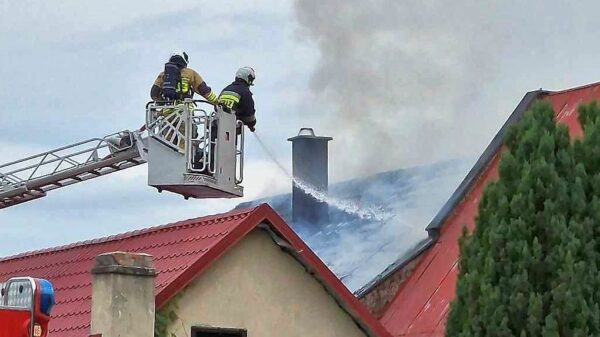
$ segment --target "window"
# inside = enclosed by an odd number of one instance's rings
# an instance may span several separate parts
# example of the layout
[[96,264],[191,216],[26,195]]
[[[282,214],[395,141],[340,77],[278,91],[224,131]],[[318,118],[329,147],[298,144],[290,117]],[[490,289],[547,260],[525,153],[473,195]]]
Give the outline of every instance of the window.
[[231,328],[206,327],[192,327],[192,333],[191,337],[247,337],[247,332],[245,329]]

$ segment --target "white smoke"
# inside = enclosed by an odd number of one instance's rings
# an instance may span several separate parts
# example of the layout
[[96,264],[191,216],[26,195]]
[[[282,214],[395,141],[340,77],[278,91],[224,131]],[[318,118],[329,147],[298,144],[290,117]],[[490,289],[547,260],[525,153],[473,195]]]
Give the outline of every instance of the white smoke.
[[335,138],[331,145],[335,165],[333,175],[338,179],[465,156],[469,157],[479,154],[527,91],[540,88],[557,89],[598,81],[600,70],[590,70],[593,57],[600,51],[595,41],[596,13],[600,6],[597,2],[586,0],[574,7],[563,1],[513,1],[435,0],[413,1],[375,0],[295,0],[295,8],[300,40],[317,45],[321,57],[312,71],[311,89],[314,95],[314,111],[324,118],[322,129]]
[[355,202],[359,209],[368,209],[374,207],[384,210],[386,217],[382,219],[370,218],[346,222],[332,223],[315,235],[306,237],[309,244],[329,266],[353,292],[363,286],[386,268],[411,251],[416,244],[427,238],[426,226],[446,201],[463,177],[463,173],[471,166],[471,162],[466,160],[434,165],[435,169],[428,167],[414,168],[410,169],[392,179],[370,177],[368,186],[360,191],[360,204]]
[[351,171],[359,175],[432,161],[432,157],[440,157],[439,148],[448,149],[448,138],[459,138],[460,129],[457,125],[469,104],[478,99],[478,88],[490,78],[481,75],[489,73],[494,63],[493,45],[495,36],[485,29],[490,23],[485,13],[494,10],[494,5],[488,2],[463,1],[453,2],[439,0],[414,2],[374,0],[338,0],[332,1],[300,0],[295,3],[297,17],[307,37],[317,42],[321,53],[318,65],[313,74],[311,87],[326,113],[335,139],[341,140],[332,144],[333,150],[343,162],[344,171]]

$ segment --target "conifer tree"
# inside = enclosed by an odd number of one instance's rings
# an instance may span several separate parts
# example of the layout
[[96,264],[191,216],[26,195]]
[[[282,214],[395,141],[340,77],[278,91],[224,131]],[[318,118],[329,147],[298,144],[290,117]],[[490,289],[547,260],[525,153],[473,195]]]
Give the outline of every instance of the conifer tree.
[[464,232],[460,242],[459,274],[456,287],[456,297],[451,306],[446,328],[446,337],[492,336],[540,336],[555,337],[600,335],[600,276],[597,269],[600,257],[600,177],[600,107],[595,103],[579,107],[579,114],[584,136],[572,143],[566,126],[556,123],[551,106],[545,102],[537,102],[524,115],[522,120],[507,130],[505,141],[506,148],[499,163],[499,179],[487,185],[481,199],[474,233]]

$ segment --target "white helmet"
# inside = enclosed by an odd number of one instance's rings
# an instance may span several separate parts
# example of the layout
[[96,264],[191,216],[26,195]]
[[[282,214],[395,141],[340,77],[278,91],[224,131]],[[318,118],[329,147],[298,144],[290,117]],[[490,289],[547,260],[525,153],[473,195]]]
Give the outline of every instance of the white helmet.
[[253,85],[253,83],[255,79],[256,78],[254,69],[250,67],[243,67],[239,69],[238,69],[236,73],[236,78],[242,79],[243,80],[249,85]]
[[186,66],[189,62],[189,58],[187,53],[183,50],[172,54],[170,58],[170,60],[171,60],[176,57],[179,58],[184,61]]

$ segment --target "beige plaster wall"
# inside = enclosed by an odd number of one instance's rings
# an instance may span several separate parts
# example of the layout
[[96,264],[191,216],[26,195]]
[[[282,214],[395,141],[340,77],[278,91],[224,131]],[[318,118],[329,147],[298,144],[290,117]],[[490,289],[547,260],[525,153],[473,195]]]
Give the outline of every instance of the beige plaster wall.
[[265,230],[256,229],[218,260],[189,286],[177,300],[177,311],[179,318],[171,323],[169,330],[179,337],[191,336],[191,326],[200,325],[248,329],[248,337],[305,337],[309,336],[322,337],[351,337],[366,336],[355,323],[314,278],[305,271],[301,264],[275,244]]

